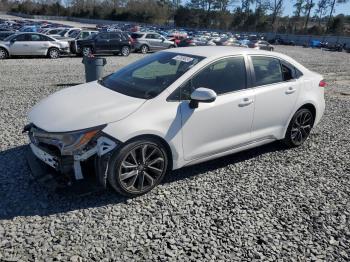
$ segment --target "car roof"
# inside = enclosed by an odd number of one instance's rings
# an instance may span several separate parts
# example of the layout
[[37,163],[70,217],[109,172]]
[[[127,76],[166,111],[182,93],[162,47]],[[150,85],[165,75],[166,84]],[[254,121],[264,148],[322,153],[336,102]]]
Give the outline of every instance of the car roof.
[[233,55],[248,54],[261,54],[265,55],[278,54],[279,57],[281,54],[275,52],[253,49],[252,49],[244,47],[211,46],[203,46],[199,47],[197,46],[195,47],[187,47],[164,50],[167,52],[179,53],[184,54],[195,55],[205,57],[221,57]]
[[259,55],[272,56],[277,57],[291,63],[295,65],[300,69],[307,70],[305,67],[290,57],[281,53],[262,50],[243,47],[221,46],[196,46],[194,47],[183,47],[168,49],[160,52],[169,52],[183,54],[193,55],[200,56],[208,58],[218,58],[227,56],[238,55]]

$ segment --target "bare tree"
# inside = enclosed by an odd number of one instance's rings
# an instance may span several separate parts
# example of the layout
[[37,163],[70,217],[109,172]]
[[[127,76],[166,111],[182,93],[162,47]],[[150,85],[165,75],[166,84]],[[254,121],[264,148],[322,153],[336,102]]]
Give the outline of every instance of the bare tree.
[[315,15],[317,15],[318,20],[318,24],[320,27],[322,18],[326,14],[330,5],[330,0],[319,0],[317,4],[317,9],[315,11]]
[[316,5],[314,3],[313,1],[315,0],[307,0],[305,6],[304,4],[305,16],[306,16],[304,25],[304,29],[305,31],[307,30],[309,21],[312,8]]
[[272,12],[272,18],[271,25],[273,30],[276,30],[277,28],[277,26],[276,26],[278,15],[279,17],[282,13],[283,9],[283,0],[272,0],[270,3],[270,9]]

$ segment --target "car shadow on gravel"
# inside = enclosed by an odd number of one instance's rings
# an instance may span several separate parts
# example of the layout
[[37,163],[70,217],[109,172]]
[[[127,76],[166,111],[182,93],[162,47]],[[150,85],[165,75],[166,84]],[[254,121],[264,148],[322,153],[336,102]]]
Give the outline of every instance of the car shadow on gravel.
[[[18,216],[46,216],[59,213],[64,213],[76,210],[105,206],[111,204],[126,204],[127,198],[115,193],[111,189],[95,191],[88,194],[79,195],[74,192],[64,191],[60,193],[54,193],[50,192],[30,178],[30,171],[25,156],[28,146],[20,146],[0,152],[0,189],[0,220],[7,219],[12,219]],[[162,184],[166,184],[193,177],[207,172],[250,159],[263,154],[271,152],[285,150],[285,147],[276,142],[256,148],[234,154],[193,166],[187,167],[174,171],[165,178]]]

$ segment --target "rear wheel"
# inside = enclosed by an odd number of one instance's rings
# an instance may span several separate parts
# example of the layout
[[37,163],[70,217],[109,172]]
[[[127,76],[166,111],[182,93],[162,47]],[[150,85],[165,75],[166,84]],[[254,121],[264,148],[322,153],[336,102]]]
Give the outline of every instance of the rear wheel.
[[129,56],[130,52],[130,48],[127,46],[123,46],[121,50],[122,57],[123,56]]
[[169,48],[175,48],[175,45],[170,45]]
[[108,179],[111,186],[118,192],[126,196],[131,197],[141,195],[148,192],[160,183],[167,171],[168,165],[168,159],[166,150],[162,144],[156,139],[142,139],[128,143],[112,156],[109,164]]
[[8,54],[7,50],[3,49],[5,48],[0,48],[0,59],[4,59],[8,58]]
[[141,46],[140,50],[142,54],[147,54],[149,50],[148,46],[144,45],[142,46]]
[[52,59],[54,59],[59,58],[60,54],[58,49],[56,48],[50,48],[48,51],[48,57]]
[[314,117],[312,113],[309,109],[304,108],[300,108],[295,114],[289,124],[285,137],[283,141],[288,147],[297,147],[303,144],[309,135],[313,126],[314,122]]

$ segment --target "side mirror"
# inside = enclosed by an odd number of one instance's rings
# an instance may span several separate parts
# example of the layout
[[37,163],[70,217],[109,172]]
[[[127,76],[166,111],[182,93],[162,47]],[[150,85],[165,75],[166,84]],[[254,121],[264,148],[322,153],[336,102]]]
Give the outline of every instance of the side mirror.
[[12,45],[16,40],[15,39],[11,39],[10,42]]
[[192,109],[198,108],[198,104],[199,102],[206,103],[210,103],[215,101],[217,96],[216,92],[211,89],[200,87],[202,88],[198,88],[192,92],[191,97],[191,99],[189,105]]

